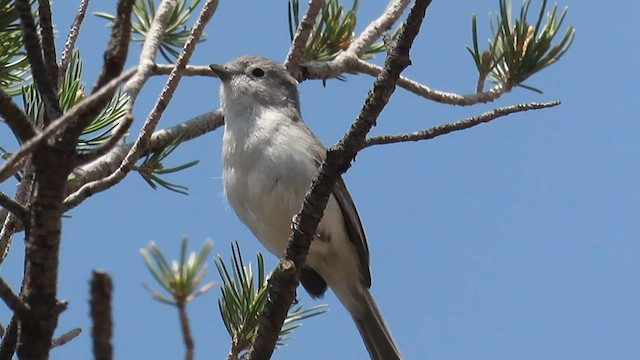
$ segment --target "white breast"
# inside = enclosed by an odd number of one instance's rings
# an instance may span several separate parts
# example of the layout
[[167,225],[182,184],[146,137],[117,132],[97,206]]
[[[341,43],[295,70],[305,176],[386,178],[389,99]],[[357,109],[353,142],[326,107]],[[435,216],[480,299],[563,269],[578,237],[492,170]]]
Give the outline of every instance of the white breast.
[[281,119],[278,112],[264,112],[257,120],[246,119],[230,121],[225,125],[223,158],[224,164],[223,180],[228,200],[241,219],[264,245],[277,256],[281,256],[286,245],[290,229],[291,219],[300,209],[305,194],[317,170],[309,145],[304,141],[290,141],[290,139],[304,139],[306,134],[300,133],[299,127],[281,126],[290,119]]
[[[267,111],[255,117],[231,118],[226,113],[223,158],[224,164],[223,179],[226,196],[239,217],[268,250],[278,257],[283,256],[291,230],[291,219],[300,211],[304,197],[317,171],[317,160],[313,157],[311,141],[318,141],[299,126],[284,126],[291,119],[281,119],[281,113]],[[306,263],[321,275],[346,306],[351,309],[359,308],[358,295],[351,292],[359,290],[362,279],[357,252],[347,234],[341,210],[335,198],[331,196],[317,231],[325,238],[312,241]]]

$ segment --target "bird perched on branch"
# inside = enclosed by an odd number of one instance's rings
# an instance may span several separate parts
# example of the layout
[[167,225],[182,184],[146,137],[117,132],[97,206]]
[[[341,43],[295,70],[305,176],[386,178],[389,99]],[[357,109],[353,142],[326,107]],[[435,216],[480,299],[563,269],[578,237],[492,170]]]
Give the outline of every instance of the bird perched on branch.
[[[211,69],[222,81],[220,97],[225,119],[222,156],[224,164],[223,182],[227,198],[237,215],[270,252],[278,256],[283,256],[291,230],[291,218],[300,211],[306,193],[326,154],[326,149],[303,121],[300,111],[298,83],[279,63],[259,56],[243,56],[223,65],[210,65]],[[370,292],[369,252],[365,235],[358,213],[343,180],[339,178],[329,199],[322,219],[310,247],[305,266],[301,271],[300,282],[312,297],[321,297],[329,286],[352,316],[372,359],[381,360],[402,359],[399,350]]]

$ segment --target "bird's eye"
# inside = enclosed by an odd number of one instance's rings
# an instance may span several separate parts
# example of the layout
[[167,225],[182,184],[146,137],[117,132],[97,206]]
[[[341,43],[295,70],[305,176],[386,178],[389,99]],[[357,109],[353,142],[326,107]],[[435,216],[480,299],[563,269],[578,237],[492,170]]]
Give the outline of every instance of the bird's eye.
[[254,68],[251,73],[256,77],[262,77],[266,74],[265,73],[261,68]]

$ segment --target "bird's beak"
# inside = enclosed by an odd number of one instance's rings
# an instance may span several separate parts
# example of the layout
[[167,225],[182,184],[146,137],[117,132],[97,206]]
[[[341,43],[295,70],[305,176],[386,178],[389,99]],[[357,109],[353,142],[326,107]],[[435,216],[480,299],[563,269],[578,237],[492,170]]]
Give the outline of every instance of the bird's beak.
[[229,70],[224,66],[220,64],[212,64],[208,66],[211,68],[210,69],[224,82],[228,80],[232,77],[232,72]]

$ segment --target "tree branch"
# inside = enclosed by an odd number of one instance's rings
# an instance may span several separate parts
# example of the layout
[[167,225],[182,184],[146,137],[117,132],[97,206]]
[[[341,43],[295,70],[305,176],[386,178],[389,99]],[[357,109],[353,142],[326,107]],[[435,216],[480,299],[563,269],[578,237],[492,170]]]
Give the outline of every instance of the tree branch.
[[439,125],[426,130],[411,133],[394,135],[386,135],[367,138],[365,146],[367,147],[375,145],[387,144],[425,140],[431,139],[443,135],[456,131],[467,129],[483,123],[489,122],[495,119],[519,112],[554,107],[560,105],[559,101],[542,103],[533,103],[519,104],[493,109],[479,115],[471,117],[458,121]]
[[[491,102],[503,95],[504,93],[509,92],[512,88],[497,85],[492,89],[487,91],[474,94],[462,95],[435,90],[414,80],[401,76],[398,82],[399,86],[415,94],[425,98],[439,103],[463,106],[467,106],[482,103]],[[383,69],[378,66],[361,59],[357,59],[354,63],[354,67],[350,70],[366,74],[373,76],[377,76]]]
[[28,209],[19,203],[8,196],[4,192],[0,192],[0,206],[1,206],[8,210],[12,213],[22,221],[26,219]]
[[113,133],[112,133],[110,138],[103,144],[90,152],[78,154],[76,160],[78,165],[82,165],[93,161],[106,154],[114,148],[126,135],[133,121],[133,117],[130,113],[125,116],[124,121],[120,122]]
[[9,308],[9,309],[17,314],[19,318],[23,318],[28,316],[29,310],[28,306],[22,301],[18,295],[14,293],[8,284],[0,276],[0,297],[5,303]]
[[249,354],[249,359],[269,359],[272,353],[281,327],[294,298],[300,270],[304,266],[309,247],[323,213],[337,177],[348,169],[358,151],[364,147],[366,133],[375,125],[377,118],[393,93],[400,74],[410,63],[409,50],[419,30],[430,0],[417,0],[410,12],[396,43],[389,50],[384,71],[378,76],[358,118],[344,137],[337,145],[328,150],[327,155],[305,198],[301,212],[294,218],[293,229],[285,255],[273,273],[269,281],[268,300],[263,314],[260,318],[256,337],[253,342]]
[[354,55],[358,58],[362,57],[375,41],[380,38],[383,33],[389,30],[400,17],[410,2],[410,0],[395,0],[389,4],[380,17],[370,23],[365,29],[350,45],[347,52]]
[[18,331],[18,320],[16,315],[14,314],[11,319],[6,328],[5,333],[2,339],[2,343],[0,345],[0,360],[12,360],[14,355],[17,343]]
[[[417,95],[439,103],[463,106],[468,106],[483,103],[492,102],[512,89],[497,84],[493,89],[479,93],[462,95],[433,89],[414,80],[401,75],[397,85]],[[299,68],[301,75],[300,81],[332,78],[348,72],[357,72],[370,75],[375,77],[382,71],[382,67],[376,65],[355,57],[356,56],[346,56],[341,58],[341,62],[332,61],[326,62],[310,62],[300,65]],[[215,76],[208,66],[198,66],[190,65],[185,68],[183,76],[210,76]],[[165,75],[170,73],[174,66],[169,64],[156,64],[153,71],[153,75]]]
[[62,113],[61,109],[59,105],[59,100],[52,79],[48,76],[49,73],[42,56],[42,51],[33,16],[31,12],[30,0],[16,0],[15,5],[19,13],[22,25],[22,31],[27,57],[31,67],[31,72],[45,107],[45,119],[52,121],[58,118]]
[[58,69],[53,27],[50,3],[48,0],[38,0],[39,5],[38,9],[39,21],[41,32],[41,37],[44,59],[45,64],[49,78],[57,92],[58,87],[57,81],[58,77]]
[[[10,247],[12,238],[18,228],[23,226],[24,222],[22,221],[18,221],[16,215],[7,211],[6,215],[4,216],[3,225],[0,234],[0,264],[3,262],[7,255]],[[30,200],[34,183],[34,169],[31,165],[31,161],[27,160],[24,166],[24,174],[17,188],[15,199],[21,205],[27,204]]]
[[300,70],[294,72],[296,79],[301,82],[307,79],[327,79],[337,77],[345,72],[351,71],[355,67],[358,60],[371,46],[380,37],[382,33],[390,28],[402,14],[404,10],[409,4],[410,0],[394,0],[389,4],[380,17],[370,23],[364,31],[355,39],[351,43],[347,49],[341,53],[333,61],[320,62],[318,61],[308,62],[300,66]]
[[74,328],[59,337],[52,340],[51,348],[52,347],[53,348],[57,347],[62,346],[71,341],[81,334],[83,329],[79,328]]
[[120,75],[124,67],[127,57],[130,40],[131,30],[131,15],[135,0],[120,0],[118,4],[115,19],[113,23],[113,28],[108,46],[103,56],[104,60],[102,71],[92,91],[94,93],[105,85],[110,81]]
[[194,343],[189,323],[188,315],[186,311],[186,300],[179,300],[176,305],[179,312],[180,324],[183,337],[183,341],[185,345],[185,360],[194,360]]
[[86,12],[88,6],[89,0],[81,0],[81,2],[77,12],[77,14],[69,30],[68,36],[63,50],[62,52],[59,66],[58,79],[57,78],[58,85],[62,84],[70,62],[72,53],[76,43],[80,28],[84,19]]
[[43,130],[23,144],[20,149],[9,157],[0,169],[0,178],[7,176],[17,163],[30,154],[43,142],[53,136],[58,134],[77,119],[77,118],[98,103],[111,98],[112,94],[122,81],[129,79],[136,71],[136,69],[132,69],[113,80],[96,92],[85,98],[68,111],[62,116],[58,118]]
[[166,25],[173,9],[177,4],[177,0],[163,0],[158,7],[151,25],[145,37],[138,64],[138,73],[131,80],[127,82],[124,88],[124,92],[129,95],[129,108],[132,109],[139,93],[146,82],[151,75],[153,71],[155,57],[161,45]]
[[92,194],[105,190],[113,186],[119,182],[129,173],[148,145],[151,136],[164,110],[170,101],[180,79],[182,70],[187,64],[205,25],[211,17],[217,6],[217,0],[208,0],[205,3],[197,21],[177,61],[177,63],[159,97],[143,126],[138,137],[117,170],[108,176],[84,185],[73,195],[73,201],[68,200],[64,202],[69,206],[71,202],[79,203]]
[[323,0],[310,0],[307,10],[297,29],[285,61],[284,65],[288,72],[295,78],[300,77],[299,71],[299,65],[304,61],[303,56],[309,37],[314,27],[317,16],[322,8]]
[[[104,60],[103,68],[92,90],[92,94],[97,93],[111,81],[122,73],[127,57],[131,31],[131,13],[135,0],[120,0],[117,5],[117,9],[112,31],[108,45],[103,56]],[[111,99],[116,91],[114,87],[108,95],[95,102],[92,106],[88,107],[79,118],[77,122],[69,133],[69,137],[79,137],[82,132],[99,114]]]
[[35,128],[27,116],[4,90],[0,89],[0,114],[11,130],[20,141],[21,142],[25,142],[32,138],[37,133]]
[[[187,65],[184,69],[182,76],[204,76],[215,77],[215,75],[209,66],[199,66]],[[153,70],[151,75],[166,75],[171,73],[175,67],[173,64],[154,64]]]
[[[117,147],[104,156],[87,165],[74,170],[73,179],[68,185],[68,192],[70,194],[65,201],[65,210],[67,211],[77,206],[88,197],[96,193],[89,192],[85,194],[77,191],[85,185],[106,177],[115,172],[132,146],[132,144],[125,144]],[[217,129],[223,125],[223,119],[222,112],[219,108],[218,110],[203,114],[197,117],[167,129],[158,130],[152,135],[147,148],[142,155],[148,154],[155,150],[163,148],[167,146],[180,136],[185,142]]]
[[[501,85],[497,85],[490,90],[479,93],[462,95],[433,89],[414,80],[401,75],[397,85],[417,95],[439,103],[463,106],[468,106],[480,103],[492,102],[511,90],[512,89]],[[357,72],[370,75],[374,77],[380,74],[383,68],[353,56],[346,55],[338,59],[327,62],[310,62],[300,65],[298,70],[300,73],[299,81],[323,79],[333,78],[348,72]],[[198,66],[190,65],[185,68],[184,76],[210,76],[215,76],[208,66]],[[153,71],[153,75],[165,75],[170,73],[174,66],[169,64],[156,64]]]
[[106,272],[98,271],[93,271],[91,281],[91,291],[90,308],[93,325],[91,334],[93,342],[94,359],[99,360],[110,360],[113,356],[113,350],[111,342],[113,324],[112,323],[112,306],[111,306],[113,286],[111,278]]

